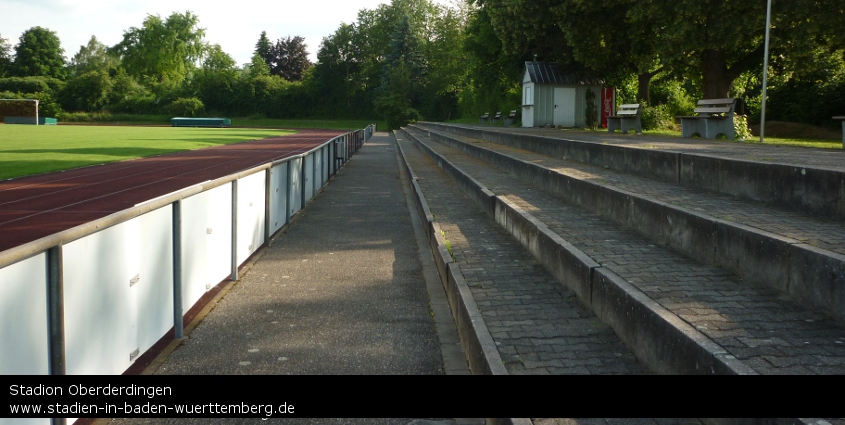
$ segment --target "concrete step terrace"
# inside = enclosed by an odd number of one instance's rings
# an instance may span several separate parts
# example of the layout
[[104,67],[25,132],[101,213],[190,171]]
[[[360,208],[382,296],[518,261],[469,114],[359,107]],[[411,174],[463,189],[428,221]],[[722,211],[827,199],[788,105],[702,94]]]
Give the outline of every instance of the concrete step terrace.
[[483,188],[495,194],[489,199],[473,194],[486,211],[513,234],[557,277],[606,322],[652,371],[663,373],[819,374],[845,374],[845,327],[835,321],[784,299],[774,290],[744,284],[734,275],[722,269],[691,260],[581,208],[572,205],[566,200],[520,181],[514,176],[417,132],[414,137],[423,149],[467,191],[478,191]]

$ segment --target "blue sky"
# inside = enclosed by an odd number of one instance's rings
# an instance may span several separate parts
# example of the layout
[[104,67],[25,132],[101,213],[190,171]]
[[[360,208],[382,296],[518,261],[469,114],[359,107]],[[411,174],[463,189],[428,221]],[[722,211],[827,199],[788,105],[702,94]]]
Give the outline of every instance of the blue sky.
[[[343,21],[349,23],[356,21],[358,10],[375,8],[386,0],[279,0],[275,1],[241,0],[230,2],[217,2],[205,0],[150,0],[128,1],[90,0],[0,0],[0,36],[15,45],[24,30],[40,25],[57,33],[68,60],[94,35],[103,43],[110,46],[121,41],[124,29],[140,26],[147,15],[160,15],[163,19],[175,12],[191,11],[199,17],[201,27],[206,28],[206,41],[219,45],[240,64],[248,63],[261,31],[266,31],[269,39],[274,40],[282,37],[299,35],[305,38],[311,60],[316,62],[316,53],[323,38],[333,33]],[[452,0],[434,0],[439,3],[450,4]]]

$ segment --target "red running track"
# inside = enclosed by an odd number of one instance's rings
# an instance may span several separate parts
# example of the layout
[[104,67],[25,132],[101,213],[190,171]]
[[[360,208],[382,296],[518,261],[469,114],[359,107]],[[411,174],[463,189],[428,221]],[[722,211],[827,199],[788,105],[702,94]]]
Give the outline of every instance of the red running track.
[[301,130],[296,134],[216,147],[75,169],[0,182],[0,252],[114,213],[143,202],[208,180],[212,180],[266,163],[305,152],[344,132],[327,130]]

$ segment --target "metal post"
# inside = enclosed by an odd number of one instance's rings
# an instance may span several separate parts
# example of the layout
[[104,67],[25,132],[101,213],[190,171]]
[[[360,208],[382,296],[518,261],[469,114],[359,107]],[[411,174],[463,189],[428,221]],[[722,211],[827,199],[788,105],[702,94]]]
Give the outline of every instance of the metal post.
[[37,127],[39,120],[38,108],[39,106],[39,100],[35,100],[35,124]]
[[182,303],[182,242],[181,237],[182,233],[181,206],[181,200],[172,203],[172,230],[173,262],[173,305],[174,337],[177,339],[183,338],[183,328],[184,330]]
[[178,339],[183,337],[184,324],[182,317],[182,201],[177,201],[173,203],[173,281],[173,337]]
[[265,207],[264,230],[264,242],[268,243],[270,239],[271,225],[270,226],[271,214],[271,206],[270,202],[271,192],[271,182],[272,166],[265,170]]
[[305,188],[306,174],[306,156],[301,156],[300,179],[300,201],[301,199],[300,209],[304,209],[306,202],[306,192]]
[[294,160],[290,160],[286,163],[287,167],[286,173],[287,171],[286,198],[286,204],[285,223],[289,225],[292,214],[292,203],[293,199],[292,196],[293,188],[292,179],[293,175],[292,168],[292,161]]
[[64,324],[63,281],[62,246],[58,245],[49,249],[47,253],[48,291],[50,346],[50,375],[66,375],[65,339]]
[[314,151],[311,155],[312,159],[312,179],[311,184],[312,190],[312,199],[315,195],[319,187],[317,183],[317,175],[318,171],[317,166],[317,162],[316,160],[318,152]]
[[238,208],[237,201],[238,203],[238,180],[236,179],[232,181],[232,201],[231,205],[232,211],[231,233],[232,237],[231,244],[231,275],[230,279],[237,282],[238,278],[237,249],[237,241],[238,231],[237,233],[238,216],[237,212]]
[[765,118],[767,91],[767,73],[768,69],[770,22],[771,14],[771,6],[772,0],[767,0],[767,6],[766,25],[764,47],[764,62],[763,77],[761,114],[760,131],[760,141],[762,144],[764,140]]
[[337,157],[336,150],[337,152],[336,144],[336,140],[332,139],[329,144],[330,149],[329,150],[330,159],[331,165],[331,170],[330,175],[334,175],[337,170],[337,160],[336,155]]

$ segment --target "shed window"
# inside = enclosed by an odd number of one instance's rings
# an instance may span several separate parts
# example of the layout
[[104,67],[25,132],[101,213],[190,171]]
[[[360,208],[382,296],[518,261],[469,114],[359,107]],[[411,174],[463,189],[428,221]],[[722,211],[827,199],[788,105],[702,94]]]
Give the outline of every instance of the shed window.
[[530,86],[524,86],[523,89],[523,105],[533,105],[532,91],[532,87]]

